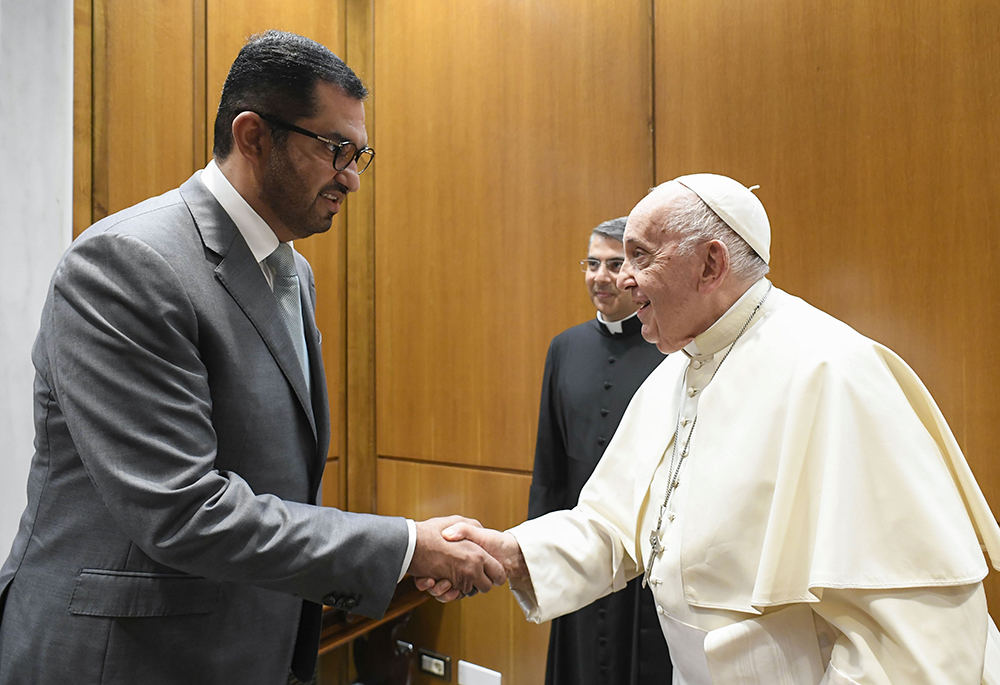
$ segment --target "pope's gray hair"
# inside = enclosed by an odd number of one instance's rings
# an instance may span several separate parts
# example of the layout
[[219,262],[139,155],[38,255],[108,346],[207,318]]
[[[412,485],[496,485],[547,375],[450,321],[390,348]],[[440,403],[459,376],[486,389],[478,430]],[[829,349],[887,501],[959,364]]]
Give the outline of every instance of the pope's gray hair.
[[753,249],[749,244],[730,227],[698,196],[693,191],[684,194],[672,203],[670,213],[666,223],[666,228],[675,232],[682,237],[677,251],[684,256],[691,255],[697,246],[712,240],[718,240],[725,244],[729,252],[731,273],[741,281],[754,282],[766,275],[769,271],[769,266]]

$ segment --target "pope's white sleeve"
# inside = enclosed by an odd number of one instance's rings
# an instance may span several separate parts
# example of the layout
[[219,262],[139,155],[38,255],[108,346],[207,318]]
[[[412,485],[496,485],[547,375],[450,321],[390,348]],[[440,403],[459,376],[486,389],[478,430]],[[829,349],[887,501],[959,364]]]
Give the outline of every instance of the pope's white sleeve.
[[814,611],[836,629],[829,663],[820,685],[894,685],[900,683],[911,685],[981,685],[987,636],[988,616],[984,591],[981,582],[971,585],[934,588],[900,589],[884,591],[823,589],[822,601],[812,606]]
[[628,538],[596,512],[583,506],[570,510],[556,511],[521,524],[510,531],[518,541],[529,572],[530,583],[511,582],[511,587],[528,621],[543,622],[576,610],[611,592],[622,589],[639,571],[635,562],[626,551]]

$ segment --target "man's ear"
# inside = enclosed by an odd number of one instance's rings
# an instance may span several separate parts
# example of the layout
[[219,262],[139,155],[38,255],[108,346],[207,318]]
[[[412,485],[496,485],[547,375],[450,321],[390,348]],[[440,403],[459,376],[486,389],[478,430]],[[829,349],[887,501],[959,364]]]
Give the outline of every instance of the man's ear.
[[270,153],[272,144],[270,134],[270,129],[260,117],[254,113],[245,111],[240,113],[234,120],[232,126],[232,132],[235,145],[239,153],[249,162],[256,167],[262,167]]
[[706,243],[703,261],[703,269],[700,279],[700,285],[706,293],[711,293],[721,285],[730,271],[730,254],[727,246],[720,240],[715,239]]

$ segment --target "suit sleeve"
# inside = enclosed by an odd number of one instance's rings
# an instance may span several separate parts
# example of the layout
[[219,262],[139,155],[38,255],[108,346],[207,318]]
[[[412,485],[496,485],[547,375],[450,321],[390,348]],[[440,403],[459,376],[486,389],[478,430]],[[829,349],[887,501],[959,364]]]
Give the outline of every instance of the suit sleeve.
[[137,238],[102,234],[84,239],[70,250],[53,277],[51,304],[43,315],[44,351],[49,357],[53,400],[62,410],[80,458],[94,487],[118,525],[147,556],[174,569],[218,580],[244,582],[322,603],[332,594],[352,597],[357,603],[352,610],[371,616],[381,615],[391,598],[407,543],[406,521],[354,514],[282,500],[269,494],[256,494],[238,474],[215,469],[217,442],[212,419],[213,405],[208,383],[208,372],[198,352],[199,332],[212,323],[200,318],[176,273],[162,256]]
[[568,480],[567,465],[568,457],[561,424],[561,415],[557,395],[558,347],[554,339],[548,348],[543,378],[532,480],[529,495],[528,519],[533,519],[552,511],[572,507],[576,502],[567,502],[567,488]]

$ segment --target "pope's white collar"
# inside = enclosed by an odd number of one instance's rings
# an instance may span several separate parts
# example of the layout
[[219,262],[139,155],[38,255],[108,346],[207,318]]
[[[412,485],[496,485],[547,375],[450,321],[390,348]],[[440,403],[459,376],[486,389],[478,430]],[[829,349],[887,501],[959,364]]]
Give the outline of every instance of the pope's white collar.
[[[710,327],[682,349],[689,358],[704,359],[713,355],[732,343],[756,306],[770,286],[770,282],[764,277],[755,283]],[[759,314],[754,320],[760,320]]]

